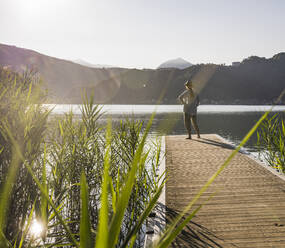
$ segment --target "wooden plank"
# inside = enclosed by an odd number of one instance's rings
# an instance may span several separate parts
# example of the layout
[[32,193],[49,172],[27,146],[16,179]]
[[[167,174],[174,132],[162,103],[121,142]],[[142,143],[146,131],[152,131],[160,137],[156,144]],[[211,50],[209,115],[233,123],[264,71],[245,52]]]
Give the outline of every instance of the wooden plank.
[[[265,247],[285,247],[285,181],[270,172],[245,154],[239,153],[199,200],[195,206],[204,203],[203,207],[184,230],[177,240],[171,245],[174,247]],[[166,196],[167,216],[170,220],[189,203],[200,189],[217,170],[234,149],[228,144],[216,135],[202,135],[200,139],[187,140],[184,136],[166,136],[166,169],[170,175],[166,185]],[[212,193],[216,193],[212,200],[205,202]]]

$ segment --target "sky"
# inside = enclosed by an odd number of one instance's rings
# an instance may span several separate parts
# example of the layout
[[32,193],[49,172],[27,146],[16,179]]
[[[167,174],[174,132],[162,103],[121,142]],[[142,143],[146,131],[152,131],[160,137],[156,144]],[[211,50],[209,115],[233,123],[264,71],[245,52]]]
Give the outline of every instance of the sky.
[[277,53],[285,51],[285,0],[279,0],[139,0],[0,0],[0,43],[26,48],[54,57],[71,60],[81,59],[94,64],[104,64],[132,68],[155,68],[167,60],[181,57],[194,64],[203,63],[230,64],[234,61],[240,61],[252,55],[269,58]]

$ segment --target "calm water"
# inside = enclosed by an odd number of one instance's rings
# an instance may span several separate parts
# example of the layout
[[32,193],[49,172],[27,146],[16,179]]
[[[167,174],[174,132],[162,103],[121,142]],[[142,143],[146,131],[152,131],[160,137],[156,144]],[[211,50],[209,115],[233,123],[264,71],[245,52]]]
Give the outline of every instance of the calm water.
[[[198,124],[202,134],[216,133],[236,144],[238,144],[265,111],[270,109],[270,106],[230,105],[200,105],[198,108]],[[182,110],[182,105],[106,105],[102,105],[102,109],[105,113],[103,120],[104,121],[111,116],[113,121],[115,122],[126,117],[131,117],[143,120],[147,122],[153,111],[156,111],[156,115],[153,123],[152,134],[168,134],[172,135],[177,134],[186,134],[184,126]],[[73,114],[80,116],[80,105],[46,105],[54,108],[52,114],[61,115],[71,110],[75,113]],[[247,147],[248,150],[253,151],[256,140],[256,135],[248,142]],[[285,106],[275,106],[272,114],[280,111],[284,117]]]

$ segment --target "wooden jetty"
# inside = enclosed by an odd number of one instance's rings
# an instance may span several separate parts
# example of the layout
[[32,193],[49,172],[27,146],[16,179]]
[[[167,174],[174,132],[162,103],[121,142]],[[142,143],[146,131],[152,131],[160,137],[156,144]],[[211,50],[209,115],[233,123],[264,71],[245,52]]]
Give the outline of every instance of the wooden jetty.
[[[239,153],[234,158],[229,165],[220,175],[202,196],[194,207],[203,204],[202,208],[172,245],[172,247],[237,247],[246,248],[285,247],[285,180],[273,173],[245,154]],[[187,136],[169,136],[165,137],[166,161],[166,168],[169,174],[169,178],[166,184],[166,196],[167,218],[171,218],[185,207],[208,180],[218,169],[233,150],[233,147],[217,135],[202,135],[200,140],[194,137],[191,141],[184,138]],[[214,194],[213,198],[206,200]]]

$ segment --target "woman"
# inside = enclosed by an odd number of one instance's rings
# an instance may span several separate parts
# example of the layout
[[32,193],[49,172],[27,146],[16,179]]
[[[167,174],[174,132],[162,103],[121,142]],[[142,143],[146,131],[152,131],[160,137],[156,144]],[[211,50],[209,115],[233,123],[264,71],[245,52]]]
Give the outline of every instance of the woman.
[[198,95],[194,93],[193,89],[193,85],[191,81],[189,79],[185,84],[186,90],[181,94],[178,97],[181,103],[184,104],[184,110],[183,108],[184,114],[184,121],[185,127],[188,131],[188,135],[187,139],[191,139],[191,123],[190,123],[192,120],[192,124],[197,134],[197,137],[200,138],[200,132],[197,123],[197,108],[199,104],[199,99]]

